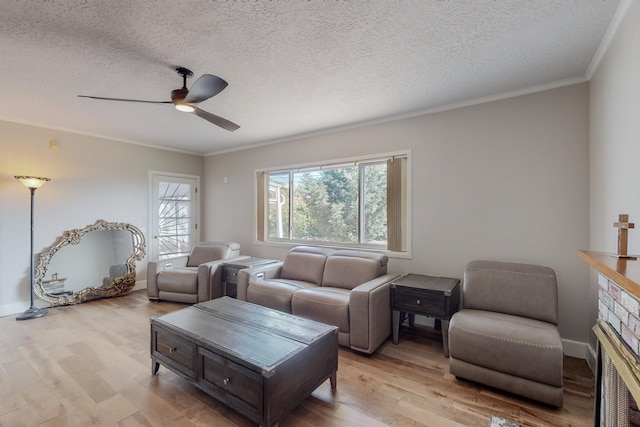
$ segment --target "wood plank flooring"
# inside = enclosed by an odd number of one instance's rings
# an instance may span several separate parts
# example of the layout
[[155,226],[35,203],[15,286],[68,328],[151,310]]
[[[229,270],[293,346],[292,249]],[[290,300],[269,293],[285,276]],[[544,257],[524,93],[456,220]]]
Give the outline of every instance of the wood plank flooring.
[[[149,318],[186,306],[169,302],[152,303],[147,300],[145,291],[136,291],[125,297],[99,300],[74,306],[51,308],[45,318],[17,322],[13,316],[0,319],[0,427],[25,426],[249,426],[254,424],[240,414],[222,405],[162,366],[158,376],[152,376],[149,352]],[[280,423],[280,427],[349,426],[375,427],[380,426],[417,427],[426,426],[488,426],[491,415],[501,416],[526,426],[592,426],[594,379],[584,360],[565,358],[565,404],[560,410],[509,394],[455,378],[449,374],[448,359],[443,356],[440,335],[428,327],[418,326],[414,329],[402,326],[398,345],[387,342],[370,358],[343,348],[339,350],[338,388],[333,393],[327,381]]]

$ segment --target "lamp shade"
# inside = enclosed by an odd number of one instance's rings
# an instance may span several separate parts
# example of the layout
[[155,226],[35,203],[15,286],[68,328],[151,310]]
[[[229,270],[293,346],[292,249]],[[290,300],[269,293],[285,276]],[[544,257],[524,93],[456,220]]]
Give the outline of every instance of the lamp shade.
[[50,181],[50,178],[37,177],[29,176],[16,176],[14,177],[24,184],[26,188],[32,189],[36,189],[41,187],[46,182]]

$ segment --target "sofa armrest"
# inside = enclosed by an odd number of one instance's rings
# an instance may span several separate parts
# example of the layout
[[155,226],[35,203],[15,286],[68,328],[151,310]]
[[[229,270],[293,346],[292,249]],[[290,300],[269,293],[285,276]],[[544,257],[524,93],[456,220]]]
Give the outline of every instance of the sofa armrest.
[[350,324],[350,345],[352,349],[366,353],[371,355],[387,338],[391,332],[391,308],[390,292],[391,282],[402,275],[394,273],[387,273],[352,289],[350,296],[349,308]]
[[261,275],[260,279],[271,279],[280,277],[280,273],[284,262],[280,261],[274,263],[256,266],[240,270],[238,274],[237,283],[237,299],[245,301],[247,300],[247,290],[250,282],[254,282],[259,279],[258,275]]
[[197,298],[198,302],[204,302],[221,296],[222,292],[221,277],[222,265],[224,260],[220,259],[203,263],[198,266],[198,275],[197,284],[198,282]]
[[159,291],[157,285],[157,275],[165,269],[172,268],[185,267],[188,260],[188,256],[180,256],[161,260],[149,261],[147,265],[147,290],[148,298],[152,300],[157,300],[159,297]]
[[166,269],[175,268],[181,268],[186,267],[188,262],[189,256],[185,255],[185,256],[172,257],[170,258],[159,260],[149,262],[148,265],[154,264],[156,267],[155,273],[157,274]]

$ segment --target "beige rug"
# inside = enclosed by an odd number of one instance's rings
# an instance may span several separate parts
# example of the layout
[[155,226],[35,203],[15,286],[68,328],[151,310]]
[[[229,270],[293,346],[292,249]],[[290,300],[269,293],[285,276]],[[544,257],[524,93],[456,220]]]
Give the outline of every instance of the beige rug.
[[516,423],[496,416],[492,416],[491,419],[489,427],[520,427],[520,425]]

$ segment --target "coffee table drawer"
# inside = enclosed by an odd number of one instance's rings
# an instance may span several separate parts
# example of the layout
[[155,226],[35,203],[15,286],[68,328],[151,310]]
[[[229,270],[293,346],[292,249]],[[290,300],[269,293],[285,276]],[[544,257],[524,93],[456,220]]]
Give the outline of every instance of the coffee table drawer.
[[241,411],[251,417],[262,418],[263,386],[263,379],[262,375],[208,350],[201,348],[199,350],[202,360],[202,376],[200,384],[222,401],[245,408]]
[[196,375],[195,363],[196,361],[196,344],[182,337],[161,328],[154,328],[155,336],[155,348],[153,348],[156,357],[160,357],[166,360],[179,370],[190,377],[195,379]]

